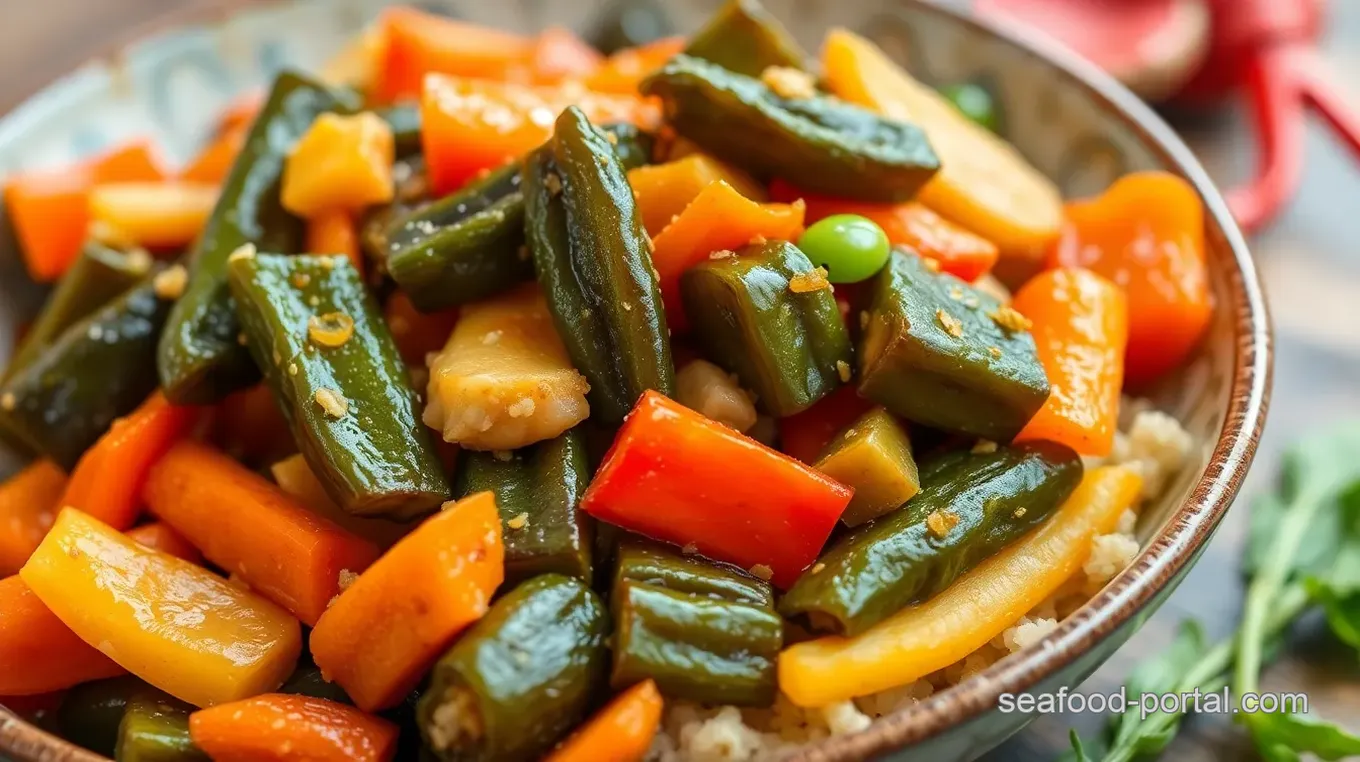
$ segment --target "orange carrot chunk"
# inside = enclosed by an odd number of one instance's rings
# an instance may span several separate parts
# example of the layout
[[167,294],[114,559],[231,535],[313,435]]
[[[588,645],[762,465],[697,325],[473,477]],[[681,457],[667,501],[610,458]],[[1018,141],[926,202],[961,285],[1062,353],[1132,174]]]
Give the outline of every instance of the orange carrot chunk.
[[357,271],[362,274],[365,270],[365,261],[360,247],[357,228],[353,215],[342,208],[318,213],[307,220],[306,249],[309,253],[322,254],[342,255],[348,258]]
[[1144,385],[1183,363],[1203,338],[1213,310],[1205,257],[1203,204],[1192,185],[1167,172],[1153,171],[1127,174],[1097,198],[1069,203],[1066,208],[1067,226],[1049,257],[1049,267],[1085,267],[1121,286],[1127,296],[1129,321],[1124,377],[1131,386]]
[[49,460],[42,460],[34,463],[0,485],[0,577],[6,577],[17,572],[41,541],[52,524],[67,480],[64,472]]
[[330,600],[344,588],[342,579],[362,572],[380,555],[374,543],[349,533],[298,503],[276,486],[212,447],[186,440],[175,446],[151,469],[142,495],[150,511],[200,548],[208,560],[243,579],[255,591],[287,609],[306,624],[316,624]]
[[639,167],[628,172],[629,183],[634,193],[645,228],[650,235],[656,236],[667,226],[710,184],[723,179],[743,196],[754,201],[764,201],[764,190],[748,175],[703,154],[695,153],[670,162]]
[[184,537],[162,522],[153,522],[128,530],[126,536],[144,546],[195,564],[202,562],[201,553]]
[[391,759],[395,751],[399,731],[396,725],[340,703],[307,696],[272,693],[196,711],[188,718],[191,741],[215,762],[289,762],[300,759],[309,762],[381,762]]
[[658,540],[692,548],[712,558],[735,564],[786,589],[813,563],[851,498],[854,491],[794,460],[649,390],[629,415],[584,496],[581,506],[596,518]]
[[427,13],[413,8],[398,7],[386,11],[381,20],[387,38],[385,55],[376,94],[380,101],[391,102],[418,97],[427,74],[438,73],[470,78],[503,79],[512,69],[523,66],[534,53],[534,41],[523,36]]
[[[593,47],[570,30],[557,25],[546,29],[534,38],[528,58],[528,67],[534,82],[541,84],[557,84],[569,79],[587,78],[600,68],[605,58]],[[512,79],[517,72],[511,71]]]
[[650,128],[659,120],[658,106],[637,96],[590,93],[577,83],[566,83],[558,87],[532,86],[431,74],[425,81],[421,104],[422,122],[422,142],[433,189],[437,195],[452,192],[483,171],[515,161],[550,138],[555,118],[569,105],[578,105],[593,123],[627,122]]
[[217,405],[212,414],[211,441],[232,456],[253,466],[267,465],[296,452],[296,446],[286,421],[267,384],[260,384],[230,395]]
[[1103,457],[1109,454],[1117,427],[1129,317],[1126,299],[1118,286],[1088,270],[1063,268],[1043,272],[1020,289],[1011,305],[1030,320],[1038,355],[1053,389],[1046,403],[1018,435],[1017,440],[1047,439],[1068,445],[1080,454]]
[[437,658],[463,630],[486,614],[493,593],[503,580],[504,560],[500,521],[492,492],[483,492],[449,504],[400,541],[342,593],[316,624],[310,642],[313,657],[326,679],[339,683],[362,710],[374,711],[395,706],[415,686]]
[[39,694],[71,687],[79,683],[123,674],[124,670],[106,656],[83,641],[43,604],[24,581],[18,575],[0,579],[0,695],[16,696]]
[[546,762],[639,762],[644,759],[660,724],[663,700],[653,680],[648,679],[623,692],[601,710],[585,725],[546,758]]
[[94,446],[83,455],[73,472],[60,503],[60,507],[74,507],[121,531],[133,525],[141,508],[142,492],[149,470],[168,450],[192,428],[198,417],[198,408],[171,405],[158,390],[132,414],[116,421]]
[[595,72],[585,79],[586,86],[593,91],[623,94],[637,94],[639,85],[642,80],[684,49],[686,42],[682,37],[668,37],[638,46],[620,50],[611,55]]
[[677,333],[686,326],[679,290],[680,275],[687,269],[709,258],[714,252],[738,249],[757,240],[796,240],[803,231],[805,208],[801,200],[790,204],[760,204],[744,196],[727,182],[719,180],[704,187],[674,220],[655,237],[652,261],[660,279],[660,287],[669,324]]

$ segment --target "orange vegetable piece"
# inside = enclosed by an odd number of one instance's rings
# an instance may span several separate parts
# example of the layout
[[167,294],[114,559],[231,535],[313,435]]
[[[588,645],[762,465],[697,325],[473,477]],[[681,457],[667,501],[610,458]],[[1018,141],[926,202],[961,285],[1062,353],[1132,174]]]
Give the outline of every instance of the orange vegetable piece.
[[404,292],[396,291],[388,299],[384,307],[385,319],[402,357],[409,364],[425,367],[427,355],[442,350],[447,342],[458,319],[458,310],[454,309],[428,314],[419,312]]
[[653,265],[657,271],[669,325],[677,332],[683,330],[686,324],[679,293],[679,278],[684,271],[708,258],[713,252],[738,249],[758,239],[796,240],[804,228],[805,206],[800,200],[790,204],[760,204],[744,196],[727,182],[720,180],[706,185],[673,222],[654,238]]
[[450,503],[395,545],[337,599],[316,624],[310,640],[312,656],[326,679],[339,683],[362,710],[375,711],[397,705],[459,633],[486,614],[493,593],[503,580],[504,558],[500,522],[493,495],[487,491]]
[[637,94],[640,81],[659,68],[675,55],[683,51],[686,43],[683,37],[668,37],[638,46],[620,50],[611,55],[584,83],[593,91],[623,94]]
[[1119,285],[1127,294],[1129,319],[1125,377],[1130,386],[1147,384],[1184,362],[1203,337],[1213,310],[1205,256],[1203,203],[1192,186],[1167,172],[1153,171],[1126,175],[1097,198],[1067,204],[1067,226],[1049,258],[1049,266],[1088,268]]
[[192,742],[215,762],[290,762],[303,759],[307,762],[380,762],[391,759],[395,751],[399,732],[396,725],[337,702],[306,696],[272,693],[196,711],[189,717],[189,731]]
[[814,464],[820,457],[822,452],[837,434],[873,407],[873,403],[858,396],[856,389],[853,385],[846,385],[839,388],[804,411],[779,419],[779,444],[782,452],[806,464]]
[[155,464],[147,478],[143,496],[150,511],[200,548],[208,560],[243,579],[252,589],[285,608],[309,625],[315,624],[331,599],[343,589],[342,576],[361,573],[380,555],[376,545],[345,530],[303,506],[273,484],[212,447],[186,440],[173,447]]
[[546,758],[545,762],[639,762],[645,758],[660,724],[663,706],[663,699],[654,682],[649,679],[633,686],[620,694]]
[[307,230],[306,249],[309,253],[338,254],[346,256],[359,273],[364,273],[366,264],[360,246],[357,227],[352,213],[341,208],[320,213],[307,220]]
[[4,186],[5,202],[30,275],[36,282],[56,281],[77,257],[86,238],[90,222],[89,191],[95,184],[123,182],[155,182],[165,178],[155,153],[146,141],[137,141],[64,169],[22,173],[9,177]]
[[281,608],[189,562],[143,546],[76,509],[62,510],[51,531],[20,572],[20,577],[56,617],[84,641],[94,645],[128,671],[179,699],[198,706],[209,706],[275,690],[293,670],[302,645],[297,621]]
[[637,200],[639,211],[648,234],[655,237],[667,226],[710,184],[719,180],[725,181],[744,197],[754,201],[765,201],[764,189],[748,175],[704,154],[692,154],[676,161],[636,168],[628,172],[628,179]]
[[248,125],[226,130],[209,142],[180,174],[179,179],[183,181],[218,185],[225,181],[230,172],[235,161],[245,143],[248,132]]
[[21,696],[40,694],[71,687],[79,683],[124,674],[124,669],[100,652],[85,643],[48,609],[18,575],[0,579],[0,695]]
[[516,160],[551,137],[555,119],[569,105],[578,105],[593,123],[630,122],[650,129],[661,118],[656,103],[634,96],[590,93],[577,83],[567,83],[557,87],[533,86],[449,76],[431,76],[426,79],[421,102],[422,140],[432,186],[436,194],[451,193],[481,172]]
[[218,404],[213,416],[212,441],[232,456],[254,465],[266,465],[295,452],[296,448],[291,432],[271,391],[266,384],[260,384],[232,394]]
[[382,118],[369,111],[354,115],[321,114],[299,141],[285,163],[282,178],[281,198],[283,206],[295,215],[311,218],[325,212],[337,210],[356,212],[368,206],[390,202],[394,194],[392,170],[395,153],[395,143],[391,128]]
[[254,122],[266,99],[266,95],[263,90],[257,88],[238,95],[231,100],[218,116],[218,133],[222,134],[234,130],[248,131]]
[[391,102],[418,97],[427,74],[438,73],[470,78],[502,79],[514,68],[524,66],[534,52],[535,43],[532,39],[492,28],[467,23],[405,7],[398,7],[386,11],[381,19],[387,39],[376,95],[381,102]]
[[30,465],[0,485],[0,576],[8,576],[16,573],[39,544],[53,522],[67,479],[66,474],[50,460],[40,460]]
[[190,430],[198,418],[198,408],[171,405],[158,390],[133,413],[117,421],[81,458],[73,472],[60,503],[61,507],[74,507],[121,531],[133,525],[140,511],[143,487],[150,469],[170,448]]
[[91,190],[89,202],[92,221],[116,232],[120,240],[154,249],[178,248],[189,244],[198,236],[217,202],[220,190],[216,185],[171,180],[158,182],[130,182],[97,185]]
[[1061,268],[1040,273],[1017,292],[1011,306],[1030,319],[1038,354],[1052,388],[1049,399],[1018,435],[1017,440],[1047,439],[1068,445],[1080,454],[1103,457],[1109,454],[1117,427],[1129,317],[1126,299],[1118,286],[1088,270]]
[[786,202],[801,198],[807,204],[807,225],[836,214],[856,214],[872,220],[882,228],[892,244],[908,246],[924,257],[935,260],[943,270],[971,282],[991,270],[998,260],[998,248],[991,242],[946,219],[922,204],[915,202],[878,204],[807,194],[777,179],[771,186],[771,197]]
[[[565,80],[587,78],[600,68],[605,59],[595,48],[568,29],[558,26],[552,26],[540,33],[534,40],[528,58],[528,67],[533,81],[542,84],[557,84]],[[517,72],[511,71],[512,82]]]
[[202,557],[197,548],[181,535],[162,522],[152,522],[129,530],[125,533],[127,537],[147,547],[196,564],[202,562]]

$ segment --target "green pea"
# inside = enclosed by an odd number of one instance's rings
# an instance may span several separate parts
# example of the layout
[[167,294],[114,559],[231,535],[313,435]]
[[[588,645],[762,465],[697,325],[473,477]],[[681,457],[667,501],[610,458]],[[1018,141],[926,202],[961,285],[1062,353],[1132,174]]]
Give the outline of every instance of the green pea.
[[971,82],[944,87],[941,92],[953,105],[969,119],[979,125],[993,132],[998,132],[1000,120],[995,101],[991,93],[983,86]]
[[825,267],[831,283],[852,283],[865,280],[876,274],[889,260],[890,244],[887,236],[879,225],[863,216],[851,214],[840,214],[827,217],[808,227],[796,244],[814,265]]

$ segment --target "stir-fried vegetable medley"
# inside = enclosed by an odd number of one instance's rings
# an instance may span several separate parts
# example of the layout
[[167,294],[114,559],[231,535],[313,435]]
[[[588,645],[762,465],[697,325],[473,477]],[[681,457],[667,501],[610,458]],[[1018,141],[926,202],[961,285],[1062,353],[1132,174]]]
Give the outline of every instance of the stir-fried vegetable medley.
[[1065,585],[1141,496],[1140,470],[1099,461],[1112,453],[1124,387],[1150,383],[1184,362],[1204,333],[1211,310],[1199,198],[1182,179],[1155,171],[1123,178],[1102,197],[1070,203],[998,135],[994,95],[957,82],[958,105],[918,82],[864,38],[833,29],[816,61],[754,0],[732,0],[693,38],[629,39],[639,20],[601,25],[604,54],[561,28],[526,37],[396,7],[385,14],[319,77],[285,71],[266,93],[241,99],[188,167],[169,173],[146,143],[124,145],[73,167],[8,177],[4,199],[32,278],[56,287],[0,378],[0,438],[33,463],[0,488],[0,704],[41,709],[67,739],[120,760],[272,759],[639,760],[650,754],[667,705],[828,707],[907,684],[965,659]]

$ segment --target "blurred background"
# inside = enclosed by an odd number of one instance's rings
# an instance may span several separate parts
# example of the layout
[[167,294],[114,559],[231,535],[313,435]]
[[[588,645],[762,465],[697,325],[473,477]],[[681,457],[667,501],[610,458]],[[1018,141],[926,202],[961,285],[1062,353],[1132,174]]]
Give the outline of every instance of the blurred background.
[[[1360,326],[1354,305],[1360,292],[1360,258],[1354,257],[1360,167],[1347,144],[1318,114],[1302,110],[1301,87],[1316,87],[1315,96],[1360,105],[1360,2],[1336,0],[1329,4],[1288,0],[979,0],[979,12],[1008,15],[1063,39],[1103,63],[1145,95],[1160,100],[1179,92],[1180,98],[1161,108],[1222,187],[1235,188],[1259,176],[1268,154],[1276,163],[1257,193],[1234,194],[1235,207],[1253,229],[1253,250],[1270,300],[1277,333],[1275,387],[1269,426],[1237,511],[1224,524],[1194,571],[1151,621],[1082,688],[1085,692],[1116,690],[1133,664],[1166,646],[1181,618],[1195,616],[1215,639],[1232,631],[1242,603],[1238,563],[1246,532],[1246,505],[1271,482],[1282,446],[1308,428],[1360,412]],[[4,111],[86,59],[143,32],[202,12],[230,8],[240,0],[0,0],[0,14],[5,20],[0,51],[0,111]],[[1360,717],[1360,667],[1339,645],[1305,621],[1284,659],[1269,670],[1265,690],[1308,691],[1314,711],[1340,721]],[[1099,717],[1045,717],[988,757],[989,762],[1023,762],[1053,759],[1066,750],[1070,727],[1094,735]],[[1195,717],[1164,757],[1177,760],[1227,760],[1255,758],[1244,735],[1231,732],[1227,717]],[[1258,110],[1278,117],[1269,130],[1279,141],[1263,150],[1254,104],[1263,94],[1271,107]]]

